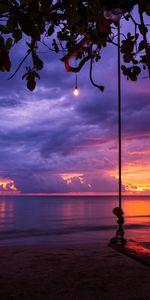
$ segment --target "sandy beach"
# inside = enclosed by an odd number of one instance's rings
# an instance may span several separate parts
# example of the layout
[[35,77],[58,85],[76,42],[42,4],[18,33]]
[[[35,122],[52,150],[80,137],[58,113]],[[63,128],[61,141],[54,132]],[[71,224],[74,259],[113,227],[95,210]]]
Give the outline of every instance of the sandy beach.
[[150,273],[150,269],[122,254],[117,252],[111,248],[105,243],[96,243],[98,244],[66,245],[53,246],[49,245],[29,246],[0,246],[0,265],[1,269],[0,278],[0,300],[7,300],[34,299],[53,300],[115,300],[119,299],[126,300],[141,300],[150,299],[149,289]]

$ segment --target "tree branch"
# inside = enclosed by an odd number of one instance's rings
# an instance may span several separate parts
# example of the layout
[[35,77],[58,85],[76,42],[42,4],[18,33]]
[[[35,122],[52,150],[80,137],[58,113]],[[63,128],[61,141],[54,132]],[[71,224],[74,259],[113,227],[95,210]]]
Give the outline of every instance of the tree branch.
[[8,79],[9,80],[13,78],[16,74],[24,62],[30,54],[31,52],[31,50],[28,50],[28,52],[21,62],[20,63],[15,71]]

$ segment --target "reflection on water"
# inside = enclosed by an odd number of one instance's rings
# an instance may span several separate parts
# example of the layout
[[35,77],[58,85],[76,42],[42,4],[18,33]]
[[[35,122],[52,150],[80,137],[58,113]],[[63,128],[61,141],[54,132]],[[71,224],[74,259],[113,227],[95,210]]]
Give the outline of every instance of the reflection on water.
[[141,224],[145,223],[150,222],[150,202],[148,199],[144,200],[143,198],[141,199],[136,198],[136,200],[131,198],[132,199],[125,199],[123,202],[123,208],[125,216],[126,222],[128,224],[134,223],[135,224]]
[[123,206],[123,208],[125,215],[128,219],[127,221],[131,223],[140,222],[139,218],[144,218],[144,222],[149,222],[150,220],[150,202],[146,200],[142,199],[138,200],[140,199],[134,200],[130,199],[130,201],[124,201]]
[[3,229],[5,229],[12,228],[14,221],[14,201],[10,199],[11,200],[6,200],[6,198],[2,198],[0,201],[0,230]]
[[[86,241],[105,239],[109,240],[115,233],[117,224],[115,216],[112,213],[113,208],[118,205],[118,198],[113,196],[114,197],[48,197],[10,196],[8,197],[0,197],[0,240],[27,237],[34,237],[37,239],[42,236],[53,241],[55,236],[55,240],[64,242],[66,240],[70,242],[83,240]],[[150,197],[123,197],[123,208],[125,215],[125,234],[126,238],[134,239],[138,241],[150,241]]]
[[127,237],[134,239],[134,238],[139,241],[150,241],[150,197],[128,197],[124,199],[123,204],[123,208],[125,216],[125,227],[133,228],[129,231],[128,229],[126,233]]
[[101,197],[96,199],[93,197],[88,198],[82,197],[79,200],[77,199],[72,198],[68,200],[61,201],[62,206],[61,207],[61,217],[65,220],[66,224],[72,223],[72,225],[94,226],[105,225],[109,225],[112,221],[108,219],[111,217],[111,213],[116,201],[117,200],[113,199],[112,198],[110,202],[107,197],[103,198]]

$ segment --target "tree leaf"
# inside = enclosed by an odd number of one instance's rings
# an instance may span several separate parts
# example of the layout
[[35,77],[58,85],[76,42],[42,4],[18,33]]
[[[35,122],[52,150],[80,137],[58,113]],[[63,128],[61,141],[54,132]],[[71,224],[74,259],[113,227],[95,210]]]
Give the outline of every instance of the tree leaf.
[[8,52],[6,48],[3,48],[2,51],[3,58],[3,62],[4,68],[7,70],[5,71],[10,71],[11,65],[11,63]]
[[34,65],[37,70],[39,70],[43,69],[43,62],[38,56],[35,52],[36,51],[32,51],[32,56]]
[[48,36],[51,36],[54,32],[54,26],[55,25],[51,24],[48,29]]
[[133,69],[134,74],[139,75],[141,71],[140,67],[136,66],[134,66]]
[[59,51],[59,49],[55,39],[53,39],[53,43],[52,44],[56,53],[60,52]]
[[13,43],[12,38],[8,38],[6,41],[5,47],[7,48],[5,49],[10,49],[12,46],[12,41]]
[[144,40],[142,40],[139,44],[138,51],[142,51],[145,47]]
[[36,83],[34,79],[35,78],[29,77],[29,80],[27,82],[27,88],[31,91],[33,91],[34,90],[36,86]]
[[17,25],[17,20],[16,16],[12,15],[10,15],[7,22],[7,30],[10,32],[12,32],[16,29]]
[[0,31],[4,34],[8,34],[9,32],[6,25],[4,25],[0,24]]
[[139,30],[142,35],[148,32],[148,30],[146,26],[141,26],[143,25],[139,24]]
[[3,48],[5,43],[4,39],[0,34],[0,48]]
[[15,41],[16,44],[19,40],[23,39],[22,38],[22,30],[18,29],[15,29],[13,33],[13,37]]
[[3,57],[2,50],[0,50],[0,68],[1,72],[3,68]]
[[150,3],[147,3],[146,12],[149,17],[150,15]]
[[19,24],[22,30],[26,35],[30,36],[34,36],[37,34],[36,25],[35,27],[35,22],[33,22],[33,20],[29,18],[27,13],[24,13],[20,12],[18,16],[18,18]]

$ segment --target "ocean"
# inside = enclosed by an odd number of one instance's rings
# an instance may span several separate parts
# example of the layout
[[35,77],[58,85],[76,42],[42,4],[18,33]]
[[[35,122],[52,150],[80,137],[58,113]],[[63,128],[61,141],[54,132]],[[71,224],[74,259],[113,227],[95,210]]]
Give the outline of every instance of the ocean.
[[[0,196],[0,245],[24,244],[52,244],[50,245],[73,243],[85,243],[103,241],[109,241],[115,235],[117,227],[117,219],[112,213],[113,208],[118,206],[118,198],[115,196],[34,196]],[[125,222],[124,229],[126,238],[144,242],[150,242],[150,196],[138,196],[124,196],[122,202],[125,218]]]

